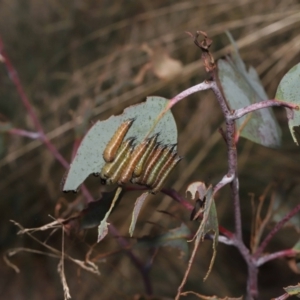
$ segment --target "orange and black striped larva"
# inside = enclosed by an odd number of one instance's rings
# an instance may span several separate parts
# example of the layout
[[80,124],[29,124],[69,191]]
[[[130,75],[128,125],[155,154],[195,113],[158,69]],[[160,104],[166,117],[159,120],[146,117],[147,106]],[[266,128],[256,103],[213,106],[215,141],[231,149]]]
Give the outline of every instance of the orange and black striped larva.
[[155,147],[154,151],[152,153],[146,163],[146,166],[143,171],[141,176],[136,180],[136,183],[141,184],[145,184],[147,179],[155,165],[160,157],[161,154],[166,147],[167,149],[167,146],[164,146],[160,144],[157,144]]
[[153,150],[156,144],[159,133],[157,133],[152,137],[148,139],[149,141],[149,143],[145,151],[135,167],[133,173],[133,177],[138,177],[141,175],[144,168],[146,162],[149,156]]
[[129,151],[131,155],[131,150],[132,144],[135,139],[136,138],[129,138],[121,144],[120,148],[117,153],[117,155],[114,161],[109,163],[106,163],[103,167],[100,174],[103,184],[104,183],[114,174],[120,164],[122,164],[123,160],[126,158]]
[[118,181],[119,184],[121,185],[126,183],[129,182],[132,177],[133,172],[137,164],[147,149],[148,146],[151,140],[150,139],[146,139],[148,140],[145,140],[136,147],[133,151],[130,159],[127,166],[123,169],[123,171]]
[[180,161],[183,158],[181,157],[176,155],[172,157],[172,159],[171,163],[162,170],[164,172],[160,172],[160,173],[152,187],[151,192],[153,194],[155,194],[161,190],[166,179],[171,172]]
[[154,165],[147,178],[144,184],[149,187],[152,187],[153,184],[156,180],[158,174],[163,167],[165,163],[166,163],[170,156],[174,156],[173,151],[176,145],[177,144],[169,146],[168,146],[163,150],[161,155],[158,160]]
[[103,155],[104,160],[108,163],[112,162],[115,158],[117,154],[117,152],[121,145],[125,136],[135,120],[135,118],[133,118],[127,120],[120,125],[106,146]]

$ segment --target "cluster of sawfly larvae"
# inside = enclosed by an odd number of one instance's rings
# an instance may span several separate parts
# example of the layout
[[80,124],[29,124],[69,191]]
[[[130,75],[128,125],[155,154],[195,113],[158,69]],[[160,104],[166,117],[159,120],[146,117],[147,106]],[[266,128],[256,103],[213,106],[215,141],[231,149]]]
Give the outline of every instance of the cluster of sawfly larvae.
[[103,157],[106,163],[102,169],[100,175],[102,183],[108,185],[116,183],[120,185],[123,185],[129,182],[145,186],[149,188],[150,192],[154,194],[161,190],[163,184],[168,176],[183,157],[177,156],[177,151],[175,150],[176,144],[165,145],[158,141],[159,133],[152,136],[146,139],[139,144],[135,145],[134,143],[136,138],[132,137],[128,138],[124,141],[125,136],[133,123],[136,119],[129,119],[120,125],[108,143],[103,153]]

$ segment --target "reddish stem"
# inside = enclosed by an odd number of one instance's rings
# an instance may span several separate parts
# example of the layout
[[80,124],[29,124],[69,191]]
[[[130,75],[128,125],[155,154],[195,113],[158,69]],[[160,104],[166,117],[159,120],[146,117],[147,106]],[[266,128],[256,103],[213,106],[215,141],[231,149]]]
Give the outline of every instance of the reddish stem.
[[211,88],[211,86],[212,82],[208,81],[205,81],[205,82],[198,84],[187,89],[183,91],[171,99],[168,105],[168,109],[169,109],[175,105],[177,103],[188,96],[194,93],[201,91],[207,90]]
[[7,131],[7,133],[14,135],[16,135],[30,138],[31,139],[40,139],[41,137],[40,133],[38,132],[32,132],[25,130],[17,128],[12,128]]
[[10,78],[14,84],[23,103],[30,116],[30,117],[33,122],[34,126],[37,130],[41,132],[43,131],[42,127],[32,106],[29,100],[26,95],[21,83],[17,72],[13,66],[6,53],[4,49],[4,45],[2,40],[0,36],[0,54],[3,58],[3,61],[7,69]]
[[165,188],[161,190],[163,193],[169,196],[176,201],[184,206],[187,210],[192,211],[194,207],[184,198],[173,189],[165,189]]
[[16,70],[12,64],[9,58],[4,49],[4,45],[2,40],[0,36],[0,54],[2,56],[10,78],[14,84],[17,90],[21,100],[27,111],[32,121],[34,126],[40,134],[40,138],[49,150],[54,156],[65,168],[69,168],[69,164],[57,150],[53,144],[50,141],[46,135],[40,122],[24,90]]
[[231,113],[230,119],[235,120],[242,117],[247,114],[254,111],[264,108],[275,106],[279,106],[284,107],[291,109],[299,110],[299,106],[295,104],[278,100],[274,99],[270,100],[267,100],[252,104],[246,107],[238,109]]
[[283,250],[273,253],[262,256],[261,257],[257,259],[256,264],[258,267],[272,260],[283,257],[294,257],[300,252],[293,249],[286,249],[284,250]]

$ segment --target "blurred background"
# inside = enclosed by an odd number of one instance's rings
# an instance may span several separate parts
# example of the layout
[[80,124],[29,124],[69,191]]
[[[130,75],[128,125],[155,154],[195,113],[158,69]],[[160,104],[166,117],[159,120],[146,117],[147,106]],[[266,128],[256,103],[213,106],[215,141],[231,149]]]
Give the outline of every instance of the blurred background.
[[[200,51],[185,32],[205,31],[213,41],[212,52],[216,59],[230,52],[229,43],[224,31],[229,30],[237,42],[242,57],[247,65],[255,66],[270,98],[274,97],[278,83],[286,72],[300,60],[300,1],[293,0],[279,1],[240,0],[236,1],[169,1],[165,0],[115,1],[1,0],[0,5],[0,32],[6,51],[17,70],[24,88],[49,138],[67,160],[71,161],[74,146],[94,122],[122,112],[125,107],[145,100],[146,96],[155,95],[171,98],[188,87],[207,79],[200,57]],[[65,170],[40,141],[2,132],[0,136],[0,205],[1,223],[0,243],[3,256],[10,248],[22,247],[47,252],[45,248],[25,235],[17,235],[18,229],[9,220],[14,220],[27,228],[38,227],[53,221],[51,217],[68,216],[83,209],[87,203],[82,194],[63,194],[60,189],[60,182]],[[216,184],[227,171],[226,146],[218,131],[223,122],[221,112],[211,92],[203,92],[192,95],[174,107],[173,111],[179,130],[178,153],[184,157],[177,170],[170,177],[166,186],[174,188],[183,195],[188,184],[195,180]],[[245,244],[249,245],[252,213],[250,192],[256,201],[270,183],[276,182],[276,196],[292,207],[299,199],[300,168],[299,149],[291,139],[284,109],[276,109],[275,113],[283,132],[282,146],[278,149],[268,149],[241,139],[238,146],[241,196]],[[73,299],[140,299],[146,293],[141,275],[113,237],[109,236],[93,249],[93,257],[99,256],[97,263],[102,276],[97,276],[80,268],[72,262],[65,261],[66,279]],[[63,299],[63,289],[57,270],[58,259],[34,253],[20,252],[10,259],[20,270],[19,274],[2,262],[0,270],[0,299]],[[210,277],[203,283],[212,253],[211,242],[207,241],[200,248],[185,288],[202,294],[237,297],[244,294],[247,276],[245,264],[234,247],[219,244],[216,261]],[[128,239],[138,257],[147,262],[153,255],[153,250],[135,248],[136,238],[155,233],[166,232],[184,222],[194,230],[198,225],[189,221],[190,213],[170,198],[160,193],[149,200],[139,217],[134,238]],[[173,299],[188,264],[177,249],[162,247],[155,254],[149,275],[152,283],[154,299]],[[4,64],[0,64],[0,106],[1,118],[15,127],[31,131],[35,129],[6,70]],[[291,270],[284,259],[266,263],[259,271],[259,286],[262,300],[283,294],[282,287],[298,283],[300,277]],[[84,260],[87,253],[96,242],[98,229],[94,228],[65,237],[65,251],[76,259]],[[133,193],[123,199],[109,220],[126,239],[133,205],[138,193]],[[220,224],[230,230],[234,228],[230,192],[228,186],[219,192],[216,201]],[[295,228],[287,227],[276,237],[267,250],[276,251],[292,247],[298,239]],[[34,234],[38,239],[60,250],[62,241],[61,230],[54,233],[47,231]],[[96,177],[89,177],[86,183],[92,195],[97,200],[105,190]],[[158,211],[169,211],[169,216]],[[184,299],[196,299],[194,295]]]

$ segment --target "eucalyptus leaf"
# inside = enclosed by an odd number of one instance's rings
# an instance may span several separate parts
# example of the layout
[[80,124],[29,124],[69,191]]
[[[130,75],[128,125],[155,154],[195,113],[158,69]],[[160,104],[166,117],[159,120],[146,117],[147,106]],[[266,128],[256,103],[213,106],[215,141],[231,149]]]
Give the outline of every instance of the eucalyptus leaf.
[[132,215],[131,224],[130,223],[129,233],[131,237],[132,237],[135,227],[138,216],[143,205],[146,199],[149,194],[150,193],[146,192],[144,193],[138,197],[135,203]]
[[[231,36],[229,35],[234,50],[231,56],[218,60],[218,74],[219,80],[230,109],[234,110],[245,107],[254,103],[269,99],[260,81],[257,73],[254,68],[250,67],[248,71],[240,56],[236,45]],[[274,116],[272,109],[268,108],[264,108],[253,112],[241,118],[236,121],[238,129],[241,129],[240,136],[248,139],[256,143],[269,147],[276,147],[280,146],[281,140],[281,130]]]
[[[213,196],[213,190],[211,185],[206,190],[204,197],[200,199],[204,202],[203,213],[203,217],[200,223],[200,225],[193,239],[195,239],[195,246],[193,247],[198,247],[200,243],[204,240],[205,236],[208,232],[214,232],[213,243],[213,255],[210,262],[209,268],[205,276],[204,280],[207,279],[211,271],[216,255],[216,249],[218,242],[219,231],[218,224],[217,213]],[[188,189],[187,189],[186,193],[189,192],[192,196],[195,201],[203,193],[204,183],[200,182],[196,182],[189,185]],[[196,190],[198,185],[198,191]]]
[[300,283],[294,286],[289,286],[284,288],[285,291],[291,296],[295,296],[300,297]]
[[189,228],[183,223],[180,226],[170,230],[168,232],[152,237],[147,236],[138,239],[138,246],[151,248],[168,247],[175,248],[179,250],[181,254],[181,256],[185,261],[188,257],[189,249],[187,241],[191,237],[191,232]]
[[91,174],[99,173],[105,163],[102,154],[107,144],[121,123],[128,119],[135,118],[133,124],[124,139],[131,137],[135,137],[138,143],[142,141],[152,128],[151,136],[156,133],[160,133],[159,138],[166,144],[177,144],[177,127],[173,116],[170,110],[155,124],[157,118],[167,105],[169,100],[161,97],[148,97],[145,102],[129,107],[124,110],[123,114],[116,116],[112,116],[108,119],[104,121],[99,121],[95,123],[87,133],[81,143],[63,183],[63,191],[76,191],[81,183]]
[[[282,79],[277,89],[276,95],[276,99],[287,102],[291,102],[300,106],[300,63],[299,63],[289,70]],[[298,146],[299,144],[295,135],[295,127],[300,127],[300,110],[295,110],[291,111],[290,109],[286,109],[287,111],[289,127],[291,133],[294,141]]]

